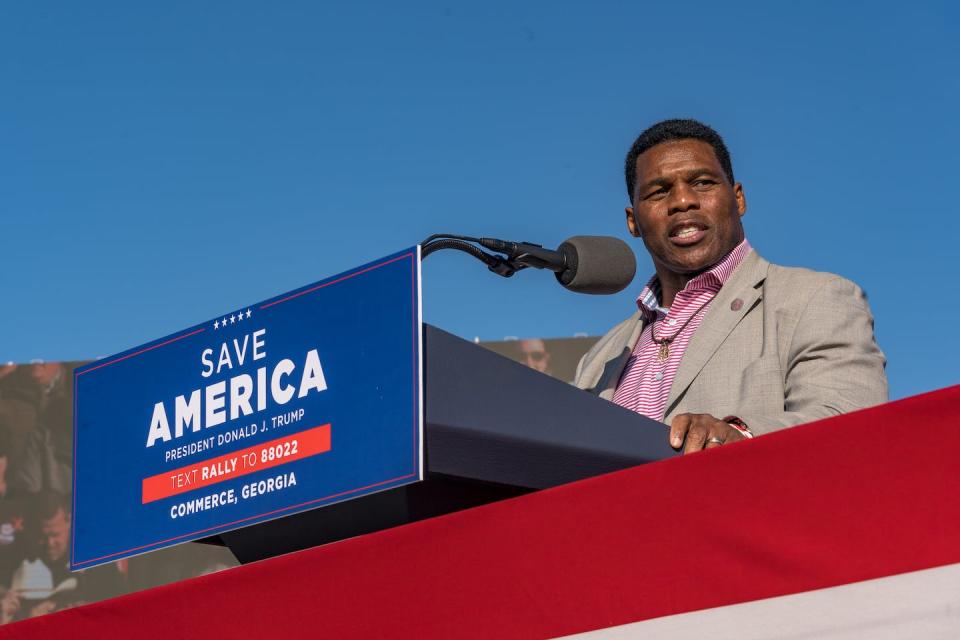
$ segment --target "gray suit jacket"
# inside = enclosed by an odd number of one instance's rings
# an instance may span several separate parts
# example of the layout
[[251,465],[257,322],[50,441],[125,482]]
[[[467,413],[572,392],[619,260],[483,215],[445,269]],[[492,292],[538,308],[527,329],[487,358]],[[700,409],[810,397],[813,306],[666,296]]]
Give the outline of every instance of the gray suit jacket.
[[[872,317],[862,290],[853,283],[836,275],[773,265],[752,251],[731,275],[717,295],[685,351],[667,400],[664,423],[681,413],[708,413],[718,417],[738,415],[756,435],[886,402],[887,382],[884,371],[885,359],[874,339]],[[574,385],[611,400],[621,375],[645,324],[639,311],[606,334],[580,361]]]

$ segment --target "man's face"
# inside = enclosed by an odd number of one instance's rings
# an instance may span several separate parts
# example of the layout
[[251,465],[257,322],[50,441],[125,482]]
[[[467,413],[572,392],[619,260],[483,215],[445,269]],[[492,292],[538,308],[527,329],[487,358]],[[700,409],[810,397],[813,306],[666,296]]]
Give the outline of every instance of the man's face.
[[740,217],[747,211],[741,184],[730,185],[711,145],[699,140],[685,139],[658,144],[640,155],[637,160],[633,207],[626,207],[628,230],[636,237],[641,237],[658,270],[688,276],[698,273],[713,265],[744,239]]
[[35,363],[30,365],[30,374],[36,382],[42,386],[49,385],[55,378],[60,369],[60,363]]
[[528,339],[520,342],[520,348],[523,355],[524,362],[527,366],[543,373],[548,373],[550,368],[550,356],[546,349],[544,341],[540,339]]
[[70,530],[70,519],[61,508],[54,516],[42,522],[40,533],[40,540],[45,562],[56,562],[65,559]]

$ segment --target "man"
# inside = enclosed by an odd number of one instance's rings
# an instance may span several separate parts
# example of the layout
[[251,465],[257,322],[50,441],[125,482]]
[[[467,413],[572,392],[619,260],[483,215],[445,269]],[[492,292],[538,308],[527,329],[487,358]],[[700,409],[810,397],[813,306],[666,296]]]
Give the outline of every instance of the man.
[[666,120],[640,134],[627,156],[625,174],[631,205],[625,209],[628,231],[643,240],[657,271],[638,298],[639,311],[606,334],[580,361],[575,384],[632,410],[669,424],[670,445],[687,453],[732,442],[782,428],[885,402],[887,398],[884,357],[874,339],[872,317],[862,291],[853,283],[835,275],[773,265],[759,256],[746,241],[741,219],[747,208],[743,186],[735,181],[729,154],[720,136],[708,126],[693,120]]
[[[5,424],[0,421],[0,582],[10,575],[19,563],[18,551],[22,546],[22,532],[27,499],[21,496],[17,496],[8,491],[7,478],[7,471],[11,455],[11,438]],[[10,597],[0,597],[0,621],[6,615],[4,611],[4,604]]]
[[553,375],[550,364],[551,357],[544,340],[538,338],[520,340],[518,344],[520,349],[523,364],[535,370],[548,375]]
[[19,459],[23,449],[25,440],[35,427],[37,418],[37,408],[34,401],[36,395],[31,391],[35,385],[23,366],[9,363],[0,366],[0,423],[8,431],[10,461]]
[[61,362],[35,362],[27,367],[29,385],[22,394],[29,399],[36,412],[34,426],[26,438],[22,452],[12,464],[10,483],[12,489],[22,494],[29,494],[48,489],[68,496],[71,492],[73,443],[72,438],[72,416],[73,400],[71,370]]
[[69,571],[70,537],[72,523],[70,498],[54,491],[44,491],[30,497],[27,505],[22,544],[16,549],[19,560],[11,576],[0,576],[0,592],[5,585],[11,587],[0,601],[0,617],[15,611],[17,619],[37,616],[71,607],[112,597],[131,591],[129,579],[129,561],[122,560],[75,572]]
[[20,600],[18,608],[20,617],[31,617],[52,611],[77,598],[77,579],[70,574],[68,566],[68,550],[71,523],[70,508],[66,497],[52,492],[43,492],[33,497],[29,506],[26,525],[27,545],[22,551],[24,556],[8,584]]

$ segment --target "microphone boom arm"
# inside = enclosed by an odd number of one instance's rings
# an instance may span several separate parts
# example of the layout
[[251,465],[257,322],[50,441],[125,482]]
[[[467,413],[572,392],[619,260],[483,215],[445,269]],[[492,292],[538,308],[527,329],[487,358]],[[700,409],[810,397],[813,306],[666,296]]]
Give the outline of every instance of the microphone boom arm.
[[576,236],[566,239],[555,251],[533,243],[507,241],[491,238],[477,238],[447,234],[433,234],[421,243],[421,257],[425,258],[437,250],[454,249],[467,253],[487,265],[489,270],[503,277],[509,277],[518,271],[527,268],[532,268],[551,271],[559,283],[570,291],[593,294],[609,294],[621,291],[632,282],[636,269],[636,259],[630,247],[620,239],[603,236]]
[[484,263],[490,271],[503,277],[510,277],[516,272],[530,265],[515,262],[511,256],[505,258],[488,253],[470,243],[471,242],[479,242],[479,240],[464,236],[456,236],[449,234],[433,234],[421,243],[421,260],[438,250],[447,249],[455,249],[467,253]]

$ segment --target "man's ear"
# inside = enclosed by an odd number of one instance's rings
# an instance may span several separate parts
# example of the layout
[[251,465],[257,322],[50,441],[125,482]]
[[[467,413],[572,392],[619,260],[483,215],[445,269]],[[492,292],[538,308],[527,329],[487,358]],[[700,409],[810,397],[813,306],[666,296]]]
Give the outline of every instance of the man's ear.
[[625,209],[627,226],[628,230],[633,237],[641,237],[640,229],[636,222],[633,208],[628,206]]
[[747,205],[743,188],[741,183],[738,182],[733,186],[738,209],[738,212],[741,217],[746,213]]

